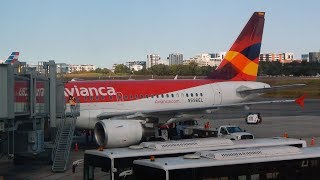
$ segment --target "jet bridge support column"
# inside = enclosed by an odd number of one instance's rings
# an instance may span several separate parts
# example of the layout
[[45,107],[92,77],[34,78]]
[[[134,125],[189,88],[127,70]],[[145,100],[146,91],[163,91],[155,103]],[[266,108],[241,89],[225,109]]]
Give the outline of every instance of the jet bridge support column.
[[52,60],[50,60],[48,64],[49,71],[50,87],[50,127],[52,128],[56,128],[56,84],[57,86],[56,79],[56,73],[57,73],[56,69],[56,65],[54,61]]
[[[4,150],[5,146],[0,146],[0,152],[3,151],[7,151],[7,153],[11,156],[13,156],[14,152],[14,120],[15,116],[14,111],[14,70],[12,66],[7,64],[0,64],[0,98],[1,96],[0,105],[0,133],[5,133],[6,129],[6,128],[10,128],[11,124],[13,129],[12,134],[12,136],[8,130],[7,135],[8,139],[6,145],[8,150]],[[5,144],[1,142],[1,138],[0,141],[0,145],[4,145]],[[5,125],[7,124],[7,127]]]

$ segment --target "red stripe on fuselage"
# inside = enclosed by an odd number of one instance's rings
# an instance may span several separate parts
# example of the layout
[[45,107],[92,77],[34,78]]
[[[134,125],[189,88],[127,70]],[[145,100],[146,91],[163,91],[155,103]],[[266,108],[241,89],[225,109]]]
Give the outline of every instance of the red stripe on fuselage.
[[65,95],[67,99],[71,94],[78,99],[81,103],[102,102],[115,102],[120,100],[123,101],[128,101],[137,100],[136,96],[140,99],[145,98],[146,95],[151,96],[165,94],[177,91],[208,84],[216,82],[220,82],[219,80],[203,79],[197,79],[195,80],[121,80],[99,81],[77,81],[69,82],[65,84]]

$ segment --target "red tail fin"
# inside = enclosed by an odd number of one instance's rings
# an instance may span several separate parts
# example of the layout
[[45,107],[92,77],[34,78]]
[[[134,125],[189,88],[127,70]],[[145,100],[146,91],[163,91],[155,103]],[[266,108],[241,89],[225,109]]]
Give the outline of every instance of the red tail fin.
[[264,25],[264,18],[265,12],[255,12],[250,19],[234,43],[217,69],[211,72],[208,78],[220,79],[229,80],[239,80],[252,81],[256,80],[258,70],[259,58],[260,51]]

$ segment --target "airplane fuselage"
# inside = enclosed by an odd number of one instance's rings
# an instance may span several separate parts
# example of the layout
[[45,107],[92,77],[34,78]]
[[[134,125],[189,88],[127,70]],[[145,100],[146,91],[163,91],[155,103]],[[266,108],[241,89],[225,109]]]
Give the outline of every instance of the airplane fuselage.
[[[195,109],[205,107],[210,107],[215,108],[216,106],[237,103],[252,99],[254,96],[246,96],[244,97],[237,93],[238,90],[262,88],[270,87],[269,85],[261,82],[239,81],[223,81],[207,79],[190,80],[124,80],[102,81],[78,81],[68,82],[65,86],[65,95],[67,99],[71,95],[80,100],[80,116],[77,121],[77,128],[92,129],[98,120],[97,117],[100,114],[105,113],[153,111],[160,111],[164,112],[179,109]],[[168,113],[168,118],[172,115]]]

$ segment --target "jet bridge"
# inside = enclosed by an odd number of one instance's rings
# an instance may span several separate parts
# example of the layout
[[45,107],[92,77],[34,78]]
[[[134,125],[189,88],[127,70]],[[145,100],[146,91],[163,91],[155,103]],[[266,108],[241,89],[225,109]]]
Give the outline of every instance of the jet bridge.
[[[79,105],[76,109],[75,113],[70,115],[70,112],[65,112],[66,106],[64,94],[64,85],[61,79],[57,79],[57,65],[53,60],[42,63],[40,67],[34,68],[27,67],[26,63],[18,62],[11,64],[0,64],[0,118],[0,155],[6,155],[14,159],[14,162],[19,162],[20,159],[43,157],[43,154],[47,154],[47,160],[55,162],[56,157],[62,153],[65,161],[64,164],[68,163],[70,147],[71,146],[76,117],[79,116]],[[66,148],[61,148],[57,148],[62,140],[61,133],[69,134]],[[59,149],[59,152],[52,152],[52,150],[56,151]],[[66,114],[69,114],[67,118]]]

